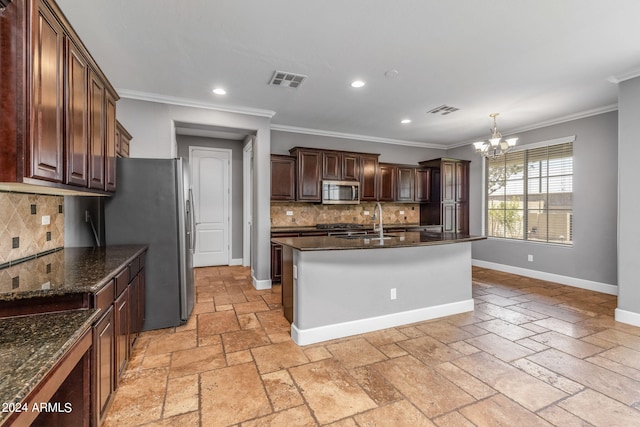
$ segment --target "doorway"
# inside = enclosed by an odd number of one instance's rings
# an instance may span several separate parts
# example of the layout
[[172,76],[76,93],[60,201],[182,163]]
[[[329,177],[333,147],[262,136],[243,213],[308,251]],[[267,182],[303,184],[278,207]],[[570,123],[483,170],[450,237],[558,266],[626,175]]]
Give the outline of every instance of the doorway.
[[231,150],[201,147],[189,147],[189,160],[194,198],[194,211],[196,224],[195,233],[194,267],[225,265],[230,265],[230,247],[232,224],[232,218],[230,212],[230,197],[232,185],[231,168]]

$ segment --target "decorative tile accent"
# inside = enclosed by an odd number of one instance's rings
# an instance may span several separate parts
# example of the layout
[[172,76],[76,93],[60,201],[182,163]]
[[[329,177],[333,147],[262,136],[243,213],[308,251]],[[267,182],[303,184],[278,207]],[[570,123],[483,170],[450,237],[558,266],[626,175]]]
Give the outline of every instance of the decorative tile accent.
[[[25,258],[64,246],[64,223],[63,204],[64,198],[60,196],[0,192],[0,264]],[[42,218],[45,214],[50,216],[50,225],[42,225]]]
[[[373,224],[372,218],[376,203],[363,203],[356,205],[327,205],[307,203],[284,203],[278,202],[271,204],[271,223],[272,227],[311,226],[324,223],[349,223],[369,225]],[[420,220],[420,205],[411,203],[382,203],[383,213],[383,221],[385,225],[390,224],[398,225],[407,224],[417,224]],[[293,216],[287,216],[286,211],[293,211]],[[369,211],[369,215],[364,215],[365,211]]]

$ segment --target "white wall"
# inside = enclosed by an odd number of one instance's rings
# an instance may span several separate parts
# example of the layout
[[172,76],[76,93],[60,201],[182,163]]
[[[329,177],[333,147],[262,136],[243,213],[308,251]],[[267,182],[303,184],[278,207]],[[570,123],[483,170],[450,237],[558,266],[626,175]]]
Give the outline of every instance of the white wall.
[[271,149],[270,118],[260,116],[228,112],[203,108],[180,106],[125,98],[118,101],[117,118],[134,137],[130,148],[130,157],[153,158],[171,158],[177,156],[177,148],[174,121],[207,125],[243,130],[257,135],[254,144],[253,221],[253,239],[252,252],[254,284],[259,287],[270,287],[270,155]]
[[[473,259],[547,274],[549,279],[610,293],[616,293],[617,277],[616,242],[618,145],[617,111],[594,116],[516,134],[519,148],[531,143],[575,135],[574,150],[574,176],[573,213],[574,240],[572,247],[567,247],[504,239],[489,239],[473,243]],[[484,190],[482,175],[483,168],[481,158],[470,145],[447,151],[449,157],[472,159],[470,180],[471,184],[470,226],[472,234],[482,234],[483,207],[482,198]],[[527,262],[528,254],[534,255],[534,262]]]
[[640,191],[638,187],[640,180],[640,168],[638,161],[640,153],[640,77],[619,83],[619,142],[618,162],[619,166],[618,179],[619,208],[618,227],[618,271],[619,289],[618,308],[616,312],[616,320],[640,326],[640,228],[637,223],[640,216]]

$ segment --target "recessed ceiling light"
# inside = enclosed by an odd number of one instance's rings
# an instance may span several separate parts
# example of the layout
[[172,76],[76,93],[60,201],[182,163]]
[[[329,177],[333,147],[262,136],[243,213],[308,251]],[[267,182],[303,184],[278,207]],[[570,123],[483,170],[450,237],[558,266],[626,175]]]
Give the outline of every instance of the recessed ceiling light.
[[405,119],[401,120],[401,123],[404,124],[408,124],[412,122],[412,120],[410,119]]
[[224,95],[228,92],[222,88],[215,88],[214,90],[213,88],[213,93],[219,95]]
[[351,83],[351,86],[355,88],[360,88],[364,86],[365,86],[365,82],[360,80],[356,80]]

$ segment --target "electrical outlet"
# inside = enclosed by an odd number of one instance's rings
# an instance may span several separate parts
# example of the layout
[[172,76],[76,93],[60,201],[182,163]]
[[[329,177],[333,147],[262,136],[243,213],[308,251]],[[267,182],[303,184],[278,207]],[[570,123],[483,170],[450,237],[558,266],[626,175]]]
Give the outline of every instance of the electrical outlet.
[[365,217],[366,216],[370,215],[370,212],[366,210],[364,212]]
[[390,291],[390,298],[391,300],[395,300],[397,297],[397,295],[396,288],[391,288]]
[[404,215],[405,211],[404,210],[400,210],[399,214],[402,215]]
[[286,216],[293,216],[293,211],[286,211]]
[[528,260],[529,262],[533,262],[533,255],[531,254],[528,255]]
[[298,277],[297,265],[293,265],[293,278],[295,279],[299,278]]
[[50,216],[48,215],[43,215],[41,219],[42,219],[42,225],[49,225],[50,223]]

